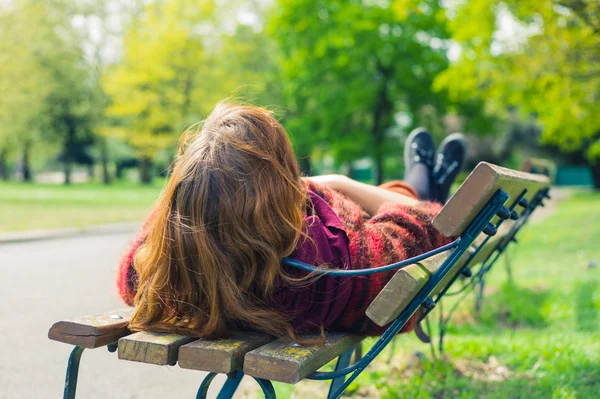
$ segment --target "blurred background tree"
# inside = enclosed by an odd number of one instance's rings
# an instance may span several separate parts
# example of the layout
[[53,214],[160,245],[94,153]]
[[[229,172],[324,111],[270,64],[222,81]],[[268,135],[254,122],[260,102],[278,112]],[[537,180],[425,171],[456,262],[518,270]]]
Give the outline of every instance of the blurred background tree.
[[[397,1],[390,7],[383,7],[374,2],[280,0],[275,8],[275,15],[269,27],[269,32],[281,47],[284,88],[284,103],[289,112],[287,122],[301,159],[304,171],[310,170],[309,156],[313,146],[319,143],[325,143],[342,162],[369,156],[374,160],[375,181],[381,183],[384,177],[383,167],[384,157],[393,153],[389,148],[397,151],[398,146],[388,146],[389,133],[398,123],[394,116],[405,115],[404,128],[426,123],[433,132],[443,130],[436,117],[444,114],[447,103],[443,94],[433,91],[431,86],[434,77],[448,66],[446,37],[447,38],[445,13],[438,1]],[[419,118],[426,107],[430,108],[429,119]]]
[[524,116],[533,115],[543,127],[541,137],[543,143],[555,145],[565,153],[577,156],[591,167],[596,187],[600,187],[600,4],[597,0],[476,0],[460,1],[454,11],[456,15],[450,23],[453,39],[460,44],[462,51],[457,61],[437,78],[436,87],[448,89],[455,98],[481,98],[486,101],[488,112],[498,115],[506,114],[512,107],[517,107]]
[[590,0],[499,1],[385,0],[381,1],[301,0],[248,1],[180,0],[15,0],[0,2],[0,179],[32,180],[32,170],[39,172],[59,170],[68,184],[74,171],[84,167],[105,184],[122,177],[124,169],[137,166],[141,183],[166,172],[181,133],[203,119],[218,101],[227,98],[273,108],[290,134],[304,173],[373,169],[373,174],[359,176],[376,183],[390,177],[402,177],[402,150],[405,137],[416,126],[426,126],[439,142],[445,135],[461,129],[472,137],[471,164],[483,160],[515,166],[531,155],[562,156],[560,162],[590,165],[600,187],[600,136],[598,104],[598,2]]
[[123,60],[105,75],[104,88],[113,101],[106,113],[113,123],[103,130],[104,134],[115,136],[125,141],[136,150],[140,167],[140,178],[143,183],[151,182],[151,163],[160,151],[173,145],[177,135],[181,132],[190,118],[203,104],[193,103],[192,99],[199,79],[209,79],[211,71],[207,66],[206,53],[201,35],[194,31],[195,24],[210,23],[213,8],[211,2],[191,2],[175,0],[149,4],[140,18],[125,34]]

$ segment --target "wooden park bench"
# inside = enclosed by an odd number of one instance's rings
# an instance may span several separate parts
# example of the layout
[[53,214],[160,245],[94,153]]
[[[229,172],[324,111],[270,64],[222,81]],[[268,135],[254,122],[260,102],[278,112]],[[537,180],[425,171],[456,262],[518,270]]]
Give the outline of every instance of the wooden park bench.
[[[424,317],[444,296],[449,288],[461,275],[472,279],[487,272],[499,255],[514,238],[534,210],[548,197],[549,183],[547,177],[509,170],[487,163],[480,163],[473,171],[432,222],[444,236],[455,238],[451,243],[428,253],[390,265],[364,270],[327,270],[321,272],[333,275],[355,276],[394,269],[398,271],[367,309],[366,315],[380,326],[389,325],[384,333],[363,357],[357,355],[351,365],[352,353],[359,347],[363,337],[344,333],[328,332],[324,346],[303,346],[292,341],[289,337],[277,338],[260,333],[240,332],[227,339],[208,340],[173,334],[146,332],[131,333],[128,329],[128,322],[133,312],[132,308],[60,321],[50,327],[49,339],[75,345],[68,362],[64,393],[64,398],[75,398],[79,361],[84,349],[107,347],[110,352],[118,351],[118,359],[161,365],[178,365],[183,368],[209,372],[199,388],[197,399],[206,397],[210,383],[217,374],[226,374],[228,378],[220,391],[218,398],[231,398],[244,375],[255,378],[266,398],[276,398],[272,381],[294,384],[304,379],[331,380],[328,398],[338,398],[347,387],[384,348],[418,309],[422,308]],[[313,266],[290,259],[283,259],[287,265],[307,270],[314,270]],[[321,367],[337,358],[335,371],[318,371]],[[471,270],[477,263],[482,265],[475,275]]]

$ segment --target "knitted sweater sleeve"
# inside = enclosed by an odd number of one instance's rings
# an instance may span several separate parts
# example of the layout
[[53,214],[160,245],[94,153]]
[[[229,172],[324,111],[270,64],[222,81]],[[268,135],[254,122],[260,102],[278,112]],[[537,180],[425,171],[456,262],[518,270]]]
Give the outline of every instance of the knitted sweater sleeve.
[[145,234],[140,234],[140,235],[127,250],[120,260],[117,272],[117,286],[118,292],[123,301],[129,306],[133,306],[135,296],[137,292],[137,274],[133,266],[133,258],[136,251],[143,242],[145,238]]
[[[322,194],[328,201],[341,220],[349,237],[350,247],[351,267],[355,269],[372,268],[397,262],[427,252],[451,241],[440,233],[432,226],[432,221],[442,208],[440,204],[425,201],[416,206],[411,206],[389,203],[382,205],[375,215],[369,215],[360,208],[360,206],[341,194],[326,188],[319,187]],[[387,327],[379,327],[367,318],[365,314],[366,309],[397,271],[386,272],[352,278],[352,293],[343,313],[329,329],[338,330],[370,335],[380,335]],[[418,317],[413,317],[402,330],[409,331],[415,327]]]
[[[432,225],[432,220],[441,208],[440,204],[424,202],[415,207],[393,204],[384,204],[375,215],[349,234],[350,242],[350,249],[353,266],[357,268],[372,268],[405,260],[446,244],[449,240],[440,234]],[[381,335],[387,326],[382,328],[376,325],[364,316],[362,321],[357,319],[357,315],[363,315],[366,309],[396,272],[396,270],[367,276],[357,281],[354,288],[356,293],[348,305],[346,315],[340,322],[340,328],[367,334]],[[416,315],[408,322],[402,331],[409,331],[414,328],[418,320]]]
[[130,306],[134,306],[134,300],[137,293],[138,277],[134,267],[134,257],[135,253],[145,240],[147,236],[147,229],[154,213],[152,212],[147,218],[140,233],[127,250],[122,257],[119,263],[117,273],[117,289],[120,296],[125,303]]

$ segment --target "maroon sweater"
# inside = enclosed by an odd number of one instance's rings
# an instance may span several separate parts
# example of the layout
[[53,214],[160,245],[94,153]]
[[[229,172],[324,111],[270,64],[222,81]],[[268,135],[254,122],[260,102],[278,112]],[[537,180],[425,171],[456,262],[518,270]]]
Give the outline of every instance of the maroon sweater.
[[[368,215],[360,206],[343,195],[324,186],[309,181],[311,200],[309,206],[313,213],[307,215],[305,228],[317,244],[319,257],[315,259],[314,252],[306,249],[305,243],[301,243],[291,257],[310,263],[319,264],[326,263],[335,268],[353,269],[377,267],[396,262],[415,256],[446,244],[450,241],[434,229],[431,222],[442,206],[437,203],[423,202],[414,207],[389,203],[382,206],[375,215]],[[395,270],[366,276],[345,277],[325,276],[306,287],[290,286],[280,280],[273,298],[272,307],[288,316],[297,332],[306,332],[323,325],[326,329],[372,335],[380,335],[386,329],[376,325],[366,317],[365,310],[393,275]],[[128,305],[133,304],[137,286],[137,278],[132,262],[134,253],[144,240],[146,233],[142,233],[123,258],[120,264],[117,281],[120,295]],[[303,272],[286,266],[283,271],[294,276],[301,276]],[[415,316],[402,331],[410,331],[415,327],[416,321]],[[332,209],[338,219],[326,216]]]

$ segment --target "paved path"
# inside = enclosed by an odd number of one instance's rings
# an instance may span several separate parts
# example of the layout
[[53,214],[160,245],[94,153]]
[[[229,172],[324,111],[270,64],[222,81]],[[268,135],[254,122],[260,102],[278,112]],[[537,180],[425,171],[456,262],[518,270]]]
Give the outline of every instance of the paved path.
[[[114,279],[116,264],[131,235],[122,233],[114,235],[102,235],[8,244],[0,244],[0,348],[2,348],[0,366],[0,398],[62,398],[66,363],[71,346],[47,340],[47,332],[52,323],[60,319],[123,307],[116,293]],[[77,393],[77,397],[84,399],[103,398],[194,398],[204,373],[183,370],[178,367],[163,367],[116,360],[116,354],[100,349],[86,350],[83,354]]]

